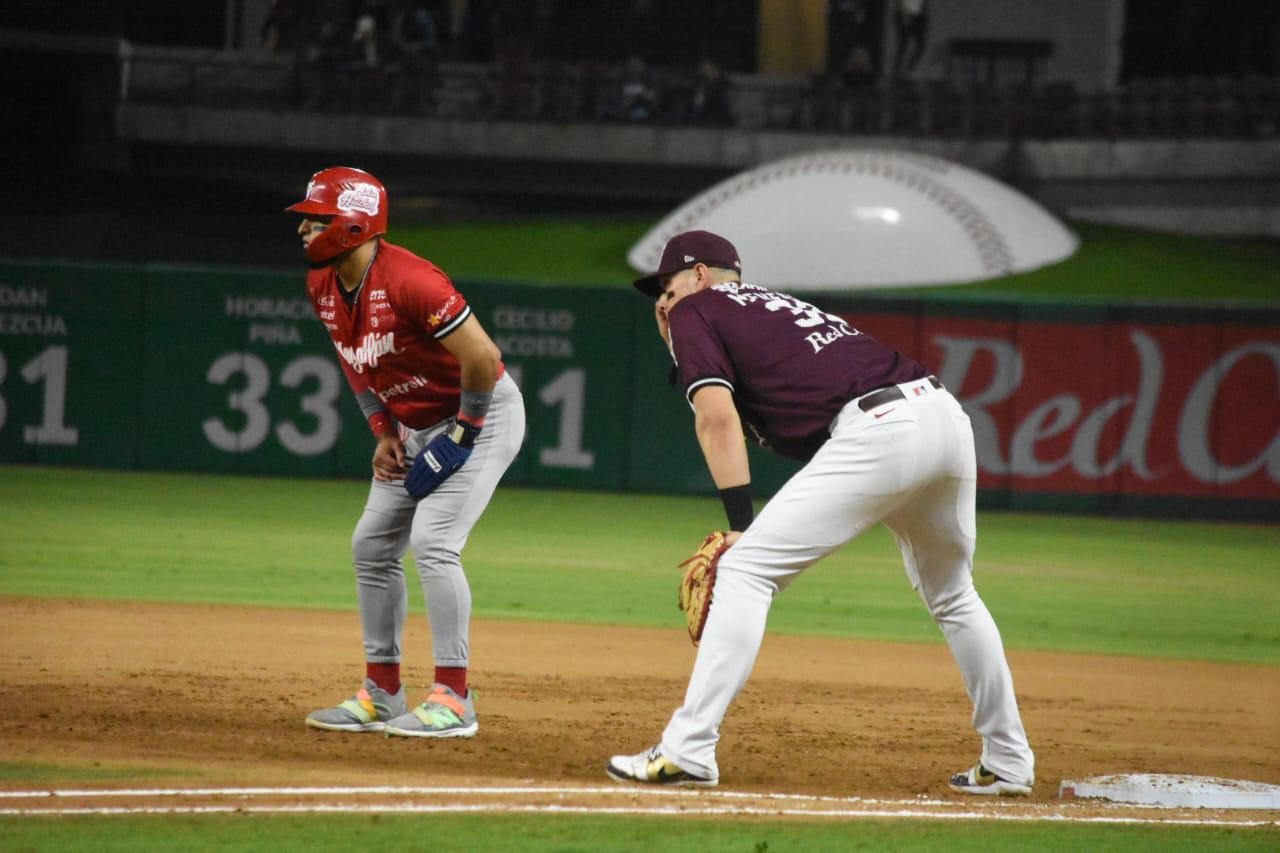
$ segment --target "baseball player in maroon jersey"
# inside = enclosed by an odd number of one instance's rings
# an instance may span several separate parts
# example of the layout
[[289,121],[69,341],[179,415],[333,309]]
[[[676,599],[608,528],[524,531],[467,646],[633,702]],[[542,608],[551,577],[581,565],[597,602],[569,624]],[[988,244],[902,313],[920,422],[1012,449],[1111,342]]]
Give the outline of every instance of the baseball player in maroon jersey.
[[[316,313],[329,332],[341,366],[376,438],[370,494],[352,542],[366,663],[364,685],[351,699],[308,715],[305,724],[320,729],[432,738],[473,736],[479,728],[467,681],[471,592],[459,558],[468,536],[524,439],[525,417],[521,393],[504,369],[500,353],[449,278],[432,263],[386,241],[388,193],[375,177],[356,168],[328,168],[313,175],[303,200],[286,209],[304,216],[298,230],[311,266],[306,282]],[[401,642],[406,613],[406,590],[401,557],[411,545],[428,610],[435,664],[434,683],[424,703],[409,710],[400,678]]]
[[[897,538],[909,580],[946,636],[974,706],[973,724],[984,741],[979,762],[949,780],[953,790],[978,794],[1029,795],[1034,779],[1034,759],[1021,721],[1000,634],[970,579],[975,540],[976,457],[970,421],[954,398],[922,366],[834,316],[791,296],[741,282],[739,254],[726,239],[703,230],[674,236],[666,246],[657,271],[634,282],[640,291],[656,299],[656,323],[676,362],[679,378],[695,414],[695,432],[727,511],[731,546],[720,559],[710,608],[684,703],[673,715],[658,745],[638,754],[613,756],[606,770],[615,781],[714,786],[719,777],[715,754],[721,721],[749,675],[758,653],[772,599],[804,569],[882,520]],[[765,447],[805,463],[754,519],[744,428]]]

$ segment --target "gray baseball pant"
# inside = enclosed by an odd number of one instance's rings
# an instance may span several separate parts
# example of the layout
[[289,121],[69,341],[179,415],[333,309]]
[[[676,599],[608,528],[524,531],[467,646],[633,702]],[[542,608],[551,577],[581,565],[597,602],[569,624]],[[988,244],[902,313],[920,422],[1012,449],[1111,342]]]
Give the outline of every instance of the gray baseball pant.
[[[425,599],[432,638],[434,663],[438,666],[459,667],[468,666],[471,593],[460,557],[469,535],[492,496],[501,477],[516,456],[525,435],[525,414],[521,392],[509,375],[502,376],[494,390],[493,401],[470,459],[432,493],[415,504],[399,481],[389,483],[373,480],[365,510],[355,529],[352,545],[366,660],[375,663],[399,663],[408,600],[402,561],[406,548],[412,548]],[[426,444],[448,427],[449,421],[421,430],[402,430],[407,457],[412,459]]]

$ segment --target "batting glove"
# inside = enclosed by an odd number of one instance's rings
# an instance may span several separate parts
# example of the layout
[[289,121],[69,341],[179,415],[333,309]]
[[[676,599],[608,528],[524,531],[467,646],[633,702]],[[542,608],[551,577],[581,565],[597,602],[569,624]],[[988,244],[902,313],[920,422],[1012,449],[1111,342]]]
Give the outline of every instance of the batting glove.
[[472,453],[474,444],[480,428],[459,420],[453,428],[435,437],[420,451],[404,481],[404,486],[409,495],[416,501],[428,496],[463,465]]

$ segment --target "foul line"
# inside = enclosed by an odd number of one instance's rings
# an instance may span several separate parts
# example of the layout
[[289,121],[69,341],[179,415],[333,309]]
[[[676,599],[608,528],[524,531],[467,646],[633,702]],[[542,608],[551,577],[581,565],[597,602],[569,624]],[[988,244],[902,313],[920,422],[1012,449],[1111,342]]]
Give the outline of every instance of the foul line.
[[954,801],[918,798],[908,800],[779,793],[759,793],[713,789],[649,788],[617,784],[608,786],[367,786],[179,788],[110,789],[49,789],[25,791],[0,791],[0,798],[25,799],[48,797],[80,798],[109,797],[285,796],[366,795],[405,795],[578,794],[672,797],[784,800],[819,802],[953,806],[962,805]]
[[[949,820],[980,820],[1101,824],[1146,824],[1243,827],[1280,826],[1280,821],[1141,817],[1131,816],[1077,816],[1063,813],[1060,806],[1035,803],[1018,804],[1018,812],[955,810],[971,807],[971,803],[918,799],[903,800],[776,793],[657,789],[626,787],[520,786],[494,787],[407,787],[375,786],[359,787],[128,789],[83,789],[20,791],[0,791],[0,799],[182,797],[344,796],[357,795],[614,795],[642,797],[780,801],[778,808],[744,805],[701,806],[678,805],[630,806],[587,806],[484,803],[478,804],[440,804],[328,803],[261,805],[209,805],[0,808],[0,817],[244,814],[441,814],[484,813],[654,816],[764,816]],[[781,802],[809,802],[817,804],[842,804],[859,807],[794,808]],[[942,807],[947,811],[923,810]]]

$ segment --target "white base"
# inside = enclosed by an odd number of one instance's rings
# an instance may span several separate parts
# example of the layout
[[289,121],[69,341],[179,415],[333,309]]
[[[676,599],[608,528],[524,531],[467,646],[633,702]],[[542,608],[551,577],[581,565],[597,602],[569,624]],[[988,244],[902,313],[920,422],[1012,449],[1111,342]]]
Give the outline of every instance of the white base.
[[1100,798],[1116,802],[1175,807],[1230,809],[1280,809],[1280,786],[1248,781],[1202,776],[1170,774],[1123,774],[1093,777],[1079,781],[1063,780],[1059,788],[1059,797]]

